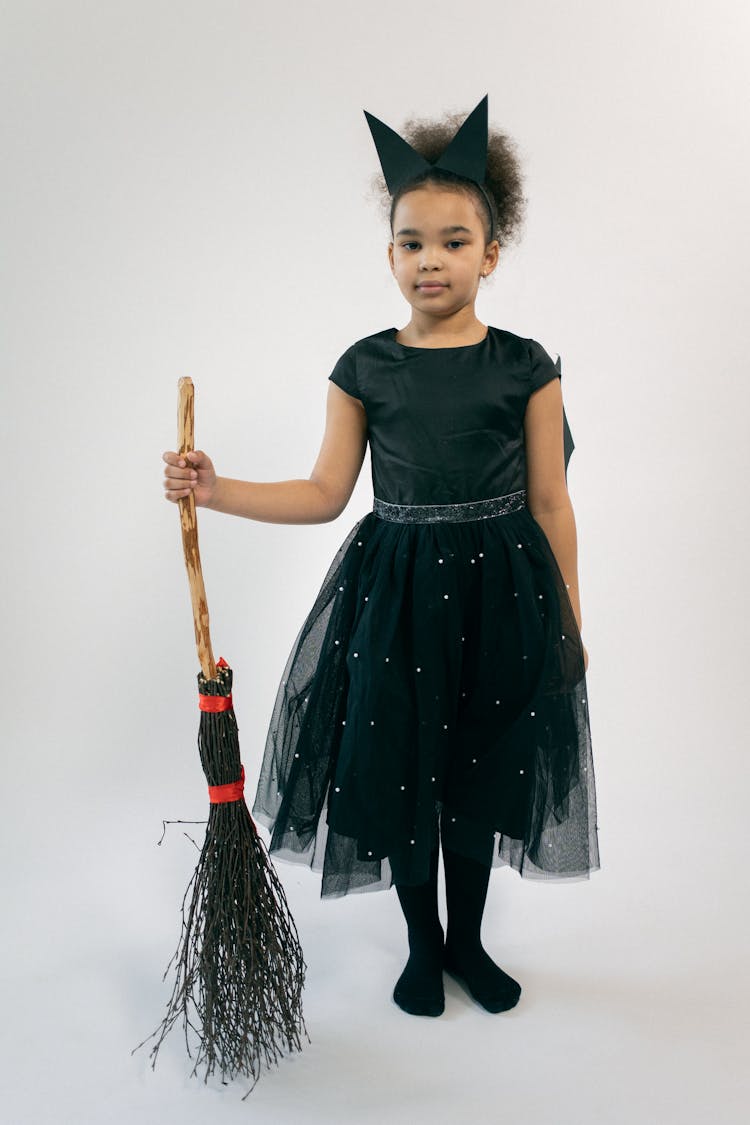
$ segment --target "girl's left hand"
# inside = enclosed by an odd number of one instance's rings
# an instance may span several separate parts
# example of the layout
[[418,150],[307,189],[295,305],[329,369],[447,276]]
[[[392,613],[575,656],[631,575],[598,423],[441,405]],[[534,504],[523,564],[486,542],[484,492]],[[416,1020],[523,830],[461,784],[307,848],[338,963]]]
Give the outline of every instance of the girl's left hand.
[[589,661],[588,654],[586,647],[582,644],[583,649],[584,665],[584,671],[587,671]]

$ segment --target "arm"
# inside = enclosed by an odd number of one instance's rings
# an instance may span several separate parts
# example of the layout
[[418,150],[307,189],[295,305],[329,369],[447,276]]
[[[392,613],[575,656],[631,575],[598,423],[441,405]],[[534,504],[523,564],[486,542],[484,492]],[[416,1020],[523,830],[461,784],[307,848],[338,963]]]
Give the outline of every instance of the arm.
[[367,420],[363,404],[330,381],[328,391],[326,425],[320,452],[309,478],[270,482],[253,482],[215,476],[211,460],[200,450],[181,459],[177,453],[163,454],[167,464],[165,485],[167,499],[175,502],[192,488],[198,505],[225,513],[264,522],[295,524],[321,523],[335,520],[346,507],[357,480],[364,458],[367,442]]
[[524,422],[527,470],[527,503],[532,515],[545,532],[566,585],[579,630],[582,626],[577,567],[577,540],[575,518],[566,483],[563,444],[563,407],[560,379],[553,379],[530,396],[526,410]]

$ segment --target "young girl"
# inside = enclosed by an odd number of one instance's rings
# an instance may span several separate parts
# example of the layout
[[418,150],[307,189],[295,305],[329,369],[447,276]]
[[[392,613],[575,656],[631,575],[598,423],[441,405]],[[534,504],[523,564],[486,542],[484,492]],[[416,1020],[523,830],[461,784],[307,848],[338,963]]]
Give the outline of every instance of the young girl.
[[[474,310],[478,286],[497,267],[500,248],[521,222],[521,174],[509,138],[488,127],[486,97],[454,134],[455,118],[433,126],[411,122],[407,141],[367,114],[387,183],[392,239],[387,249],[391,270],[412,312],[407,326],[379,331],[348,347],[331,371],[323,445],[309,479],[260,483],[218,478],[206,453],[164,453],[166,498],[173,502],[193,491],[197,505],[265,522],[318,523],[336,519],[346,508],[370,442],[374,503],[339,548],[289,656],[272,715],[254,808],[256,817],[272,830],[270,851],[322,870],[322,896],[395,886],[408,929],[409,958],[392,995],[404,1012],[437,1017],[444,1009],[443,969],[458,978],[482,1007],[495,1013],[515,1006],[522,988],[482,948],[480,932],[491,867],[508,864],[525,877],[580,880],[599,867],[595,790],[585,683],[586,651],[582,645],[575,521],[567,489],[560,369],[535,340],[480,323]],[[438,914],[437,879],[440,844],[445,874],[447,934]]]

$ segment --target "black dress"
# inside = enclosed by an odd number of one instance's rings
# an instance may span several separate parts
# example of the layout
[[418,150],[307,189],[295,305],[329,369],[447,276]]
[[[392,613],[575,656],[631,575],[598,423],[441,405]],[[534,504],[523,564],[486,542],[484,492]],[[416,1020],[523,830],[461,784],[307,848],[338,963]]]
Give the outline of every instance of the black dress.
[[425,881],[439,832],[445,846],[488,864],[508,864],[526,878],[583,879],[599,867],[595,790],[582,643],[565,585],[548,540],[525,504],[526,472],[523,421],[529,395],[561,372],[538,342],[490,326],[484,339],[473,345],[433,349],[404,346],[390,327],[347,348],[328,377],[365,405],[375,503],[344,539],[292,648],[273,708],[254,807],[257,820],[271,829],[271,852],[321,870],[323,896]]

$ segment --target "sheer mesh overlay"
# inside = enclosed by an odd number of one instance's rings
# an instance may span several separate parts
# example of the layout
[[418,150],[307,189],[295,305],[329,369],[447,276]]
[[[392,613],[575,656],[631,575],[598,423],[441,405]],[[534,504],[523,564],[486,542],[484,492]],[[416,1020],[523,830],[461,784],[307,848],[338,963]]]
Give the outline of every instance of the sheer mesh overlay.
[[594,770],[581,639],[562,576],[542,528],[525,507],[489,518],[442,522],[397,522],[369,512],[357,522],[339,548],[289,655],[273,708],[254,807],[255,818],[271,830],[270,850],[278,857],[302,862],[321,872],[323,897],[427,881],[431,853],[440,834],[446,847],[493,865],[509,865],[525,878],[581,880],[599,867]]

